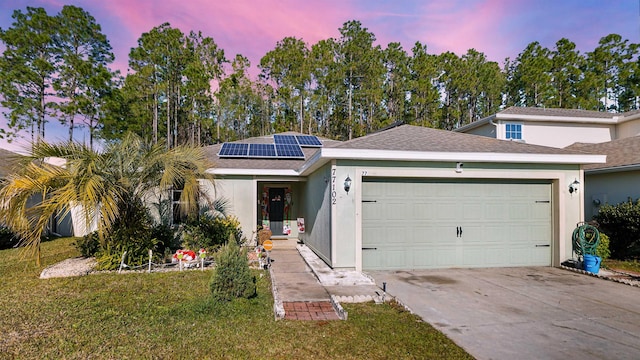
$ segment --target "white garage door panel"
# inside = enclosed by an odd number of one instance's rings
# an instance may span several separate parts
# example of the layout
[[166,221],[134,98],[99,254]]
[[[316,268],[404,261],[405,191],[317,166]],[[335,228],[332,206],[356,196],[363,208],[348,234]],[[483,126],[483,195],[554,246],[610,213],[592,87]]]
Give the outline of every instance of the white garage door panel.
[[[363,186],[362,223],[363,269],[408,269],[462,267],[545,266],[551,265],[551,185],[547,183],[473,182],[436,181],[397,179],[365,179]],[[460,238],[456,235],[456,228],[461,226],[463,233]]]

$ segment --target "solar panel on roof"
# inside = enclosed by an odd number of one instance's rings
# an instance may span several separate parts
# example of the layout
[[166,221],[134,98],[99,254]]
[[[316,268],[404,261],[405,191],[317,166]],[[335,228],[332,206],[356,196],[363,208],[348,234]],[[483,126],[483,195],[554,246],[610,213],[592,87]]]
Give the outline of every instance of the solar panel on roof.
[[295,144],[280,144],[276,143],[275,146],[278,159],[279,158],[300,158],[304,159],[304,154],[301,149],[299,145]]
[[223,143],[218,154],[219,157],[247,157],[249,146],[249,144],[233,143]]
[[296,138],[300,146],[307,147],[322,147],[322,143],[321,142],[316,136],[306,135],[297,135]]
[[293,135],[274,135],[274,140],[275,144],[283,144],[298,145],[298,143],[295,136]]
[[249,157],[271,158],[276,157],[276,152],[274,144],[250,144],[249,149]]

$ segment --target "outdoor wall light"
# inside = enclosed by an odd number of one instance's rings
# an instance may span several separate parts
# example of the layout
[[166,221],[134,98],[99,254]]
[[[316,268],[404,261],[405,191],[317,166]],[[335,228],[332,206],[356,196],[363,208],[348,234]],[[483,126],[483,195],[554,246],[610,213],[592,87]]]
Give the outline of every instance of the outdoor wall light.
[[462,169],[464,165],[465,164],[461,162],[457,162],[456,165],[456,167],[455,172],[458,173],[462,173],[463,171],[463,169]]
[[351,187],[352,181],[348,175],[344,182],[344,189],[348,195],[348,193]]
[[569,186],[569,190],[570,194],[573,194],[575,191],[576,193],[578,192],[580,183],[579,182],[576,178]]

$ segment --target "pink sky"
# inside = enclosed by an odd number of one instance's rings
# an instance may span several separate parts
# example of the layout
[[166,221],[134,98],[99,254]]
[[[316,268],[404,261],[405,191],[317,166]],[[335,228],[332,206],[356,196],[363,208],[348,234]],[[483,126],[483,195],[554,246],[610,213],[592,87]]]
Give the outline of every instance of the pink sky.
[[[640,12],[638,0],[438,0],[353,0],[306,1],[298,0],[114,0],[102,1],[80,0],[2,0],[0,4],[0,27],[6,29],[12,25],[11,13],[16,9],[25,10],[26,6],[44,7],[51,16],[57,14],[64,4],[72,4],[83,8],[94,16],[113,46],[116,60],[112,67],[126,73],[129,50],[136,45],[140,35],[165,22],[187,33],[193,29],[213,38],[229,60],[239,53],[249,58],[255,70],[262,56],[275,47],[276,42],[288,36],[301,38],[310,45],[322,39],[339,37],[339,28],[348,20],[358,20],[374,34],[383,49],[389,42],[400,42],[408,53],[416,42],[427,44],[429,53],[437,54],[450,50],[462,56],[470,47],[486,54],[488,59],[502,64],[506,57],[515,58],[531,41],[539,41],[544,47],[553,48],[555,42],[564,37],[576,43],[581,52],[591,51],[597,46],[599,39],[611,33],[616,33],[633,42],[640,43]],[[64,138],[65,130],[51,123],[48,128],[47,140],[58,140]],[[15,145],[0,140],[0,148],[15,149]],[[0,115],[0,128],[5,126],[4,118]]]

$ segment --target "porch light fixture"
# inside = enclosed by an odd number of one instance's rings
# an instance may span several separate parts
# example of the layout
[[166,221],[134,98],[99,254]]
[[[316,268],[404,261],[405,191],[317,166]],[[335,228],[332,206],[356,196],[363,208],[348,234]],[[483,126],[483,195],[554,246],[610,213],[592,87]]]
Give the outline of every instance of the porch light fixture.
[[351,187],[352,181],[348,175],[344,182],[344,189],[348,195],[348,193]]
[[576,179],[569,185],[569,193],[572,194],[575,192],[577,193],[579,189],[580,182]]

